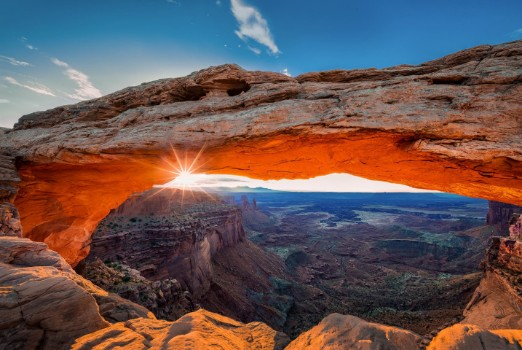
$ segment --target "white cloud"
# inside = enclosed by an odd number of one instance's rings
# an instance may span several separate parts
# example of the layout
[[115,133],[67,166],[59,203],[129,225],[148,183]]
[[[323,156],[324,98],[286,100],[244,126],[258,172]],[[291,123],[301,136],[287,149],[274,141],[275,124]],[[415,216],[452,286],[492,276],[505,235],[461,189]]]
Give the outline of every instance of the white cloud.
[[0,104],[5,104],[10,103],[10,100],[6,99],[0,99]]
[[51,96],[56,96],[51,89],[44,85],[34,82],[29,82],[26,84],[22,84],[12,77],[6,76],[4,79],[13,85],[17,86],[22,87],[29,90],[39,94]]
[[281,70],[281,73],[287,76],[291,77],[292,75],[289,73],[288,68],[283,68],[285,69]]
[[6,56],[0,55],[0,61],[8,62],[10,64],[14,66],[22,66],[26,67],[28,66],[32,66],[30,63],[22,61],[20,61],[14,58]]
[[281,52],[277,46],[269,29],[267,22],[256,8],[245,4],[242,0],[231,0],[231,9],[234,16],[238,22],[239,29],[234,32],[242,41],[247,41],[247,39],[251,39],[267,47],[272,54],[280,54]]
[[248,46],[248,49],[257,55],[260,55],[261,54],[261,50],[258,48],[250,46]]
[[56,65],[61,67],[65,67],[67,68],[70,66],[65,62],[58,60],[60,59],[55,58],[51,58],[51,62]]
[[181,4],[181,2],[174,0],[167,0],[167,2],[175,5],[180,6]]
[[221,0],[216,0],[216,4],[217,6],[221,6],[222,4]]
[[79,100],[85,100],[95,98],[103,96],[102,95],[101,91],[96,88],[90,81],[87,75],[69,66],[69,64],[56,58],[52,58],[51,60],[54,65],[65,68],[64,73],[73,81],[77,83],[78,87],[74,92],[74,94],[66,94],[68,97]]
[[511,36],[514,38],[522,38],[522,28],[518,28],[520,29],[517,29],[512,32],[511,31]]
[[24,36],[20,37],[20,40],[24,43],[25,43],[26,48],[27,48],[31,50],[38,50],[38,48],[32,45],[28,42],[28,38]]

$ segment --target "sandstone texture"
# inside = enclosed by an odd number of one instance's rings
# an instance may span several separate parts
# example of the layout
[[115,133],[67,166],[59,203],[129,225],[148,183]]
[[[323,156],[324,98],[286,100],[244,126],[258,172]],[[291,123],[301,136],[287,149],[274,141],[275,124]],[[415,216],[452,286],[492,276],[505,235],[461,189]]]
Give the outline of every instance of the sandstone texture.
[[[336,314],[329,315],[317,326],[302,334],[290,344],[287,336],[272,329],[263,323],[255,322],[245,324],[202,309],[188,314],[173,322],[157,320],[147,311],[132,303],[102,290],[76,274],[63,258],[48,249],[45,244],[15,237],[0,237],[0,348],[11,349],[180,349],[205,349],[210,348],[233,349],[406,349],[423,348],[424,340],[414,333],[398,328],[367,322],[356,317]],[[438,332],[428,345],[428,349],[519,349],[522,344],[522,332],[519,324],[504,324],[498,326],[516,328],[488,330],[477,325],[463,324],[455,325]],[[509,300],[507,296],[500,294],[501,299]],[[493,300],[488,300],[490,304],[498,303]],[[484,314],[490,310],[480,309]],[[110,325],[106,320],[117,323]]]
[[[7,236],[22,237],[22,230],[19,213],[16,207],[11,203],[13,202],[17,192],[20,179],[17,172],[15,164],[15,160],[12,156],[4,155],[0,152],[0,236]],[[0,139],[1,141],[6,130],[0,128]],[[2,144],[0,142],[0,149]]]
[[515,291],[509,282],[494,272],[486,272],[465,310],[464,311],[464,318],[461,323],[464,324],[473,324],[486,329],[522,329],[522,299]]
[[195,310],[197,306],[193,301],[192,295],[187,290],[182,288],[181,284],[174,278],[169,278],[153,281],[143,277],[140,272],[126,265],[119,263],[103,263],[100,259],[94,261],[86,264],[84,274],[86,278],[105,290],[116,294],[122,297],[122,300],[129,300],[142,306],[149,310],[160,319],[175,320],[187,313]]
[[284,262],[277,256],[266,251],[250,241],[246,240],[233,246],[222,249],[213,257],[213,272],[212,281],[209,292],[199,301],[202,307],[208,310],[222,314],[244,322],[261,321],[267,324],[274,329],[291,335],[286,328],[290,310],[295,307],[292,289],[292,278],[284,272]]
[[410,350],[417,349],[420,341],[420,337],[414,333],[399,328],[372,323],[367,322],[354,316],[335,314],[331,314],[325,318],[316,326],[301,335],[287,346],[286,350],[296,350],[313,349],[332,350],[369,349]]
[[435,337],[427,348],[429,350],[487,350],[491,349],[498,350],[516,350],[522,348],[522,330],[497,330],[489,331],[474,325],[458,324],[443,330]]
[[264,324],[259,322],[244,324],[223,316],[203,310],[200,310],[186,315],[174,322],[156,320],[138,319],[116,324],[108,328],[87,335],[77,340],[72,349],[79,350],[124,348],[129,349],[167,349],[186,350],[209,349],[244,350],[282,350],[289,341],[286,336],[273,330]]
[[98,222],[131,194],[172,179],[172,148],[191,156],[204,147],[199,164],[201,172],[237,174],[266,179],[305,178],[335,172],[346,172],[377,180],[383,180],[513,203],[522,204],[522,181],[520,124],[522,116],[522,40],[494,46],[482,45],[416,66],[403,65],[380,70],[374,69],[309,73],[294,78],[275,73],[246,71],[235,65],[212,67],[181,78],[161,80],[122,90],[101,98],[23,116],[13,130],[2,130],[0,141],[1,169],[12,167],[15,157],[17,173],[2,181],[2,187],[19,187],[15,201],[24,229],[24,236],[46,243],[74,266],[88,254],[87,242]]
[[485,266],[485,274],[464,312],[465,317],[462,323],[474,324],[485,329],[522,329],[522,242],[503,237],[493,237],[491,244],[487,252]]
[[98,258],[103,261],[123,264],[139,271],[142,276],[153,281],[176,279],[184,290],[188,290],[197,300],[209,290],[212,277],[212,258],[219,250],[236,244],[245,239],[240,210],[234,206],[225,204],[218,198],[205,193],[195,191],[184,193],[178,189],[164,188],[151,190],[131,197],[119,207],[100,224],[92,237],[91,250],[87,260]]
[[512,218],[514,213],[522,213],[522,207],[516,205],[494,201],[489,201],[489,208],[486,222],[488,225],[492,225],[497,226],[497,236],[505,236],[509,235],[509,230],[510,222]]
[[283,293],[289,286],[288,278],[283,271],[284,262],[276,256],[265,251],[246,239],[243,227],[241,211],[233,203],[233,199],[226,204],[225,199],[217,195],[194,190],[185,192],[170,188],[159,188],[141,193],[136,193],[109,214],[98,226],[92,238],[91,249],[85,265],[79,265],[83,275],[98,286],[145,307],[159,318],[173,321],[187,313],[202,308],[245,322],[262,321],[277,330],[283,330],[288,312],[293,305],[293,298]]
[[69,349],[76,338],[109,326],[108,321],[124,321],[134,317],[155,318],[152,314],[144,308],[104,291],[76,274],[60,255],[48,249],[45,244],[15,237],[0,237],[0,349]]

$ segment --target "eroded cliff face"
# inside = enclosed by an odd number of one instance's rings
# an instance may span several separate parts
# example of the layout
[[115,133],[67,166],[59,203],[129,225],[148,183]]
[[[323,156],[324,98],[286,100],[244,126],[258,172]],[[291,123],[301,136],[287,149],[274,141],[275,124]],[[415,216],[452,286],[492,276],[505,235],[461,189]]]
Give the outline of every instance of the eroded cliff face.
[[208,292],[212,278],[212,259],[218,251],[236,244],[245,239],[240,210],[233,206],[225,204],[217,197],[203,192],[191,191],[184,192],[178,189],[161,188],[151,190],[131,197],[100,223],[92,238],[91,251],[87,260],[91,261],[97,258],[103,261],[123,264],[139,271],[143,277],[153,281],[176,279],[184,289],[189,291],[196,300]]
[[75,273],[69,264],[55,252],[49,250],[45,244],[16,237],[0,237],[0,335],[0,349],[42,349],[46,350],[85,349],[111,349],[122,347],[129,349],[203,349],[218,345],[226,349],[282,349],[289,342],[288,337],[259,322],[244,324],[225,317],[202,310],[188,314],[174,322],[157,320],[152,313],[140,306],[103,290]]
[[[503,309],[493,309],[498,313],[492,313],[492,307],[501,306],[492,296],[499,297],[504,301],[513,301],[513,294],[490,294],[486,300],[478,299],[486,308],[476,309],[475,314],[502,320],[493,327],[480,327],[477,322],[488,321],[484,318],[473,321],[468,314],[465,321],[473,324],[457,324],[434,333],[434,339],[426,342],[414,333],[398,328],[367,322],[356,317],[333,314],[289,344],[289,338],[260,322],[244,324],[204,310],[190,313],[174,322],[156,320],[152,314],[140,306],[104,291],[76,274],[67,262],[55,252],[49,250],[45,244],[16,237],[0,237],[0,284],[3,292],[0,296],[0,347],[12,349],[92,349],[112,349],[116,347],[147,349],[200,349],[217,346],[227,349],[337,349],[341,348],[390,349],[421,349],[428,343],[428,349],[470,349],[485,348],[513,350],[522,347],[522,332],[513,315],[506,315]],[[490,251],[489,258],[490,273],[500,276],[520,277],[520,246],[502,238]],[[509,282],[506,291],[513,291],[513,278],[504,278],[501,283]],[[516,329],[491,329],[512,327]]]
[[274,73],[245,71],[233,65],[214,67],[178,79],[166,79],[126,89],[98,99],[23,116],[13,130],[1,133],[1,154],[9,156],[8,163],[16,156],[20,181],[16,201],[26,237],[47,243],[74,265],[89,253],[86,244],[98,222],[134,192],[139,192],[172,179],[167,158],[171,158],[171,147],[196,153],[204,144],[201,172],[237,174],[260,178],[305,178],[335,172],[346,172],[370,178],[521,204],[522,182],[520,123],[522,114],[522,41],[493,46],[483,45],[417,66],[402,65],[381,70],[374,69],[310,73],[294,78]]
[[522,207],[516,205],[494,201],[489,201],[489,208],[486,223],[489,225],[497,226],[497,235],[504,236],[509,235],[509,224],[512,217],[514,213],[522,213]]
[[461,322],[477,325],[485,329],[522,329],[522,242],[504,237],[493,237],[491,245],[487,251],[485,265],[485,274],[464,312],[465,319]]
[[49,250],[45,244],[16,237],[0,237],[0,320],[0,349],[68,349],[77,337],[108,327],[110,322],[121,322],[134,318],[155,319],[151,312],[140,306],[105,291],[79,276],[56,252]]
[[[2,155],[0,151],[0,236],[6,236],[21,237],[22,233],[22,230],[19,213],[17,209],[12,203],[17,193],[20,180],[16,169],[14,156]],[[0,141],[2,138],[5,130],[0,128]]]
[[104,219],[97,228],[92,239],[92,248],[86,263],[78,266],[86,277],[100,287],[146,307],[161,319],[174,320],[201,307],[246,322],[262,320],[274,329],[281,330],[286,320],[288,311],[293,306],[293,299],[289,296],[280,294],[275,285],[277,280],[283,281],[283,262],[276,256],[264,251],[246,239],[241,217],[241,211],[235,205],[225,204],[219,196],[199,191],[183,191],[171,188],[160,188],[133,195]]

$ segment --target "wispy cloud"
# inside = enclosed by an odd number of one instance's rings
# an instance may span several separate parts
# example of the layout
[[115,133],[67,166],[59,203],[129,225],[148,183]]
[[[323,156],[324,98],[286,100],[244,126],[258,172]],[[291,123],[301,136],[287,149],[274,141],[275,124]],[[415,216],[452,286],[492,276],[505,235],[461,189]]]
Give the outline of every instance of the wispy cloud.
[[175,5],[180,6],[181,4],[181,2],[180,1],[172,0],[167,0],[167,2]]
[[14,66],[22,66],[26,67],[28,66],[32,66],[30,63],[23,61],[18,60],[14,58],[2,55],[0,55],[0,61],[3,61],[8,63]]
[[68,97],[79,100],[83,100],[101,97],[102,95],[101,91],[96,88],[90,81],[87,75],[77,70],[72,68],[69,64],[56,58],[52,58],[51,62],[57,66],[65,68],[64,73],[73,81],[77,83],[78,87],[74,92],[74,94],[66,94]]
[[516,38],[514,39],[521,38],[522,38],[522,28],[521,28],[514,30],[511,34],[510,33],[511,37]]
[[281,52],[275,42],[268,26],[268,24],[259,11],[255,8],[246,4],[241,0],[231,0],[231,10],[238,23],[239,29],[234,32],[242,41],[247,41],[247,39],[251,39],[267,47],[272,54],[280,54]]
[[260,55],[261,54],[261,50],[259,48],[253,47],[248,45],[248,49],[257,55]]
[[12,102],[10,100],[6,99],[0,99],[0,104],[6,104]]
[[34,82],[28,82],[25,84],[18,82],[15,78],[7,76],[4,79],[11,84],[17,86],[22,87],[29,90],[39,94],[51,96],[56,96],[51,89],[46,86],[45,85]]
[[289,72],[288,68],[285,68],[281,70],[281,73],[285,75],[290,77],[292,76]]
[[221,6],[222,4],[221,0],[216,0],[216,2],[215,2],[217,6]]
[[31,50],[38,50],[38,48],[28,42],[28,38],[24,36],[23,36],[19,39],[25,44],[26,48],[27,48]]

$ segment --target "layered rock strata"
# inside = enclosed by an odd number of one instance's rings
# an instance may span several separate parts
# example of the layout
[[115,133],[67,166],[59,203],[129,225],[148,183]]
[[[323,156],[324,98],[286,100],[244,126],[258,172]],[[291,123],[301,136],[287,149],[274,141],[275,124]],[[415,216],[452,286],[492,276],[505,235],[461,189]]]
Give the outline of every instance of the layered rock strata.
[[118,208],[101,223],[92,238],[91,252],[87,260],[99,259],[105,262],[121,263],[139,271],[142,276],[152,281],[178,280],[184,290],[188,290],[195,299],[199,299],[208,292],[212,278],[212,258],[221,249],[235,245],[245,239],[240,210],[233,206],[222,203],[218,197],[213,197],[206,193],[193,191],[185,193],[177,189],[164,188],[154,189],[132,197]]
[[497,226],[497,235],[501,236],[505,236],[509,235],[509,228],[511,219],[515,213],[522,213],[522,207],[516,205],[494,201],[489,201],[489,207],[486,222],[489,225]]
[[235,65],[212,67],[182,78],[161,80],[122,90],[101,98],[22,117],[13,130],[1,131],[1,153],[17,160],[16,166],[21,180],[15,203],[19,210],[26,237],[46,243],[75,265],[88,254],[87,242],[98,222],[130,195],[171,179],[172,149],[185,150],[189,156],[205,146],[200,164],[202,172],[235,174],[261,178],[305,178],[335,172],[346,172],[377,180],[383,180],[519,204],[522,192],[521,142],[519,128],[522,111],[522,41],[494,46],[483,45],[416,66],[403,65],[380,70],[372,69],[308,73],[295,78],[275,73],[246,71]]
[[[17,193],[20,180],[16,169],[15,160],[11,155],[3,154],[1,148],[2,144],[0,142],[0,236],[7,236],[22,237],[22,230],[19,213],[13,203]],[[0,128],[0,139],[1,141],[6,130],[1,128]]]
[[101,260],[97,259],[86,265],[84,272],[86,278],[105,290],[112,292],[134,303],[141,305],[151,312],[160,319],[175,320],[189,312],[196,310],[199,307],[193,302],[191,294],[186,290],[183,289],[179,282],[175,279],[168,279],[153,281],[147,279],[142,276],[140,272],[120,263],[103,263]]
[[199,191],[182,191],[171,188],[158,188],[132,196],[101,222],[92,238],[92,248],[86,264],[80,268],[84,276],[99,286],[146,307],[161,319],[174,320],[201,307],[244,322],[261,321],[278,330],[283,329],[289,309],[293,306],[293,298],[283,293],[278,285],[286,282],[281,259],[264,251],[246,239],[241,218],[241,212],[236,206],[224,203],[220,197]]
[[146,309],[99,288],[81,277],[55,252],[49,250],[45,244],[15,237],[0,237],[0,349],[68,349],[75,339],[83,335],[108,327],[110,321],[118,322],[140,317],[154,320],[153,315]]
[[461,322],[477,325],[485,329],[522,329],[522,242],[504,237],[493,237],[491,245],[487,252],[485,264],[485,275],[464,312],[465,319]]
[[[291,343],[286,336],[259,322],[246,324],[203,310],[187,314],[174,322],[156,320],[150,313],[136,305],[104,291],[77,275],[58,253],[48,250],[45,244],[14,237],[0,237],[0,284],[2,291],[0,298],[0,348],[11,349],[112,349],[116,347],[143,349],[204,349],[214,347],[229,349],[346,349],[418,349],[420,337],[414,333],[396,328],[367,322],[355,317],[333,314],[325,318],[319,325],[304,333]],[[444,329],[428,344],[428,349],[519,349],[522,344],[522,330],[486,330],[475,325],[461,324]],[[107,319],[115,323],[111,326]]]

